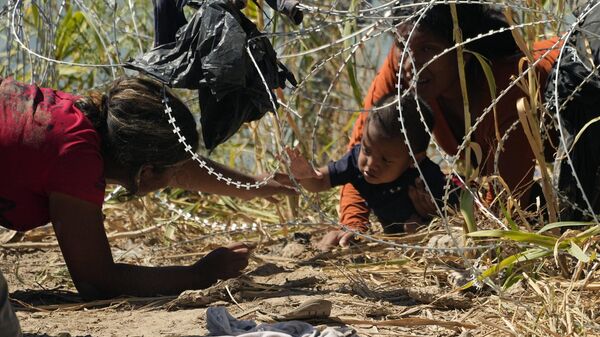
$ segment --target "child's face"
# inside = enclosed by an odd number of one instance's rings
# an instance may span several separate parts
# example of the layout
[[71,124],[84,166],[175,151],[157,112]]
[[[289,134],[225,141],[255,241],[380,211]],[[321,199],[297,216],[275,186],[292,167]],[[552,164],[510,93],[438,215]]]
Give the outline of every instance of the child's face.
[[392,182],[402,175],[410,165],[411,161],[407,148],[402,139],[396,138],[391,140],[383,138],[378,133],[375,127],[371,126],[372,123],[367,123],[364,129],[361,144],[361,149],[358,160],[358,166],[366,181],[371,184],[380,184]]

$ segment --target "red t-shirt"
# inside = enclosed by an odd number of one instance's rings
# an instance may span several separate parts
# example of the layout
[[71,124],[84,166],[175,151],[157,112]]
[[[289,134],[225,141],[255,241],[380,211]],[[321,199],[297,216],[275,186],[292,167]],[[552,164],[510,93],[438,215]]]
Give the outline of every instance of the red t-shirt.
[[102,206],[105,184],[103,172],[103,161],[100,150],[100,138],[90,121],[74,106],[77,96],[34,85],[23,84],[10,79],[0,79],[0,225],[7,228],[23,231],[44,225],[49,222],[49,195],[53,192],[59,192]]

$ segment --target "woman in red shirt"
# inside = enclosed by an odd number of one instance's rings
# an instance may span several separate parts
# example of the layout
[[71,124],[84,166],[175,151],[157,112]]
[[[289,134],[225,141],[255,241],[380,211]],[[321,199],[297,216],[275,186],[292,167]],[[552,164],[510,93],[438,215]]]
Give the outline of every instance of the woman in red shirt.
[[[349,146],[359,143],[368,111],[377,100],[397,90],[399,71],[404,89],[414,78],[418,95],[428,103],[434,112],[434,125],[433,134],[437,142],[445,152],[452,155],[456,154],[465,134],[464,105],[459,78],[457,56],[455,51],[446,53],[423,69],[423,66],[435,56],[454,45],[453,23],[449,5],[441,4],[431,7],[417,24],[408,42],[410,53],[405,54],[401,65],[402,48],[399,43],[393,46],[378,74],[372,83],[363,103],[365,110],[355,123]],[[521,200],[528,202],[535,163],[534,156],[520,124],[503,145],[499,160],[499,173],[513,193],[522,194]],[[524,55],[515,42],[509,30],[466,44],[465,49],[478,53],[489,60],[496,86],[496,96],[511,83],[511,76],[519,74],[519,63]],[[479,4],[456,4],[458,20],[464,40],[508,26],[501,11]],[[473,54],[464,53],[466,78],[472,122],[491,104],[492,100],[487,80],[479,62]],[[340,223],[360,231],[366,231],[369,223],[369,213],[364,201],[351,185],[345,185],[342,189],[340,203]],[[482,176],[494,173],[494,154],[497,147],[494,114],[489,112],[471,136],[471,143],[476,143],[481,147],[482,157],[480,163],[476,163]],[[517,101],[529,95],[514,85],[496,104],[498,127],[501,137],[518,118]],[[424,216],[435,211],[427,193],[423,190],[413,186],[409,192],[418,211]],[[339,244],[345,247],[354,234],[340,230],[334,230],[325,235],[319,245],[324,250]],[[534,68],[541,84],[544,84],[559,52],[557,48],[543,58]],[[535,42],[533,53],[537,60],[552,47],[557,39]],[[398,33],[406,40],[416,22],[410,21],[399,26]],[[417,80],[413,71],[413,65],[417,72],[422,69]]]
[[[88,96],[81,97],[33,85],[22,84],[10,79],[0,79],[0,184],[0,225],[11,229],[25,231],[51,222],[71,276],[81,296],[87,299],[124,295],[145,296],[177,294],[184,290],[206,288],[218,280],[237,276],[248,263],[249,247],[239,244],[218,248],[193,265],[183,266],[147,267],[117,263],[113,259],[103,224],[102,205],[106,183],[121,184],[132,194],[141,195],[168,186],[243,198],[266,197],[279,193],[294,194],[293,188],[271,181],[258,189],[238,189],[219,180],[190,159],[169,121],[162,100],[166,96],[180,132],[195,153],[198,146],[198,135],[194,118],[184,103],[155,81],[139,78],[125,78],[113,82],[105,93],[93,92]],[[218,173],[245,183],[255,183],[260,178],[248,176],[203,158]]]

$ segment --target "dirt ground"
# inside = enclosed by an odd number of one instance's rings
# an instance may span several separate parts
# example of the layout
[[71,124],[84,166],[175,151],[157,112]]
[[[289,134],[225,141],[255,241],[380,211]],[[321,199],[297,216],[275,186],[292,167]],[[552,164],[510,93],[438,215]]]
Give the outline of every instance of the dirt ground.
[[[53,243],[52,231],[47,228],[31,232],[18,242],[2,245],[0,267],[8,281],[12,299],[26,336],[207,336],[205,317],[207,306],[225,306],[234,317],[272,323],[307,300],[316,298],[329,300],[333,304],[330,318],[306,320],[316,326],[350,326],[361,336],[495,336],[516,335],[512,329],[536,329],[535,324],[521,318],[531,316],[533,322],[544,304],[535,293],[526,287],[518,285],[502,295],[485,290],[460,292],[453,291],[467,273],[460,266],[460,258],[451,254],[433,255],[411,252],[404,254],[380,244],[361,244],[350,249],[342,249],[324,254],[313,249],[308,238],[323,230],[265,240],[256,250],[247,273],[241,278],[220,283],[207,290],[185,293],[178,297],[136,298],[121,298],[108,301],[83,302],[76,293],[59,250]],[[161,230],[146,234],[111,240],[114,258],[118,261],[148,265],[167,265],[192,263],[217,245],[218,241],[207,242],[200,237],[166,243]],[[397,242],[430,242],[435,233],[402,238]],[[581,292],[591,306],[598,305],[600,297],[595,292]],[[586,335],[594,335],[593,326]]]

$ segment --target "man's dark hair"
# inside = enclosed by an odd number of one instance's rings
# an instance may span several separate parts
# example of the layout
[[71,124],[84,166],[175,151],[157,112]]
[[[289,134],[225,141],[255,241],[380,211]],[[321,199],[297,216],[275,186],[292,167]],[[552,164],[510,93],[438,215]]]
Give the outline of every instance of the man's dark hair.
[[[474,38],[481,34],[487,33],[491,30],[495,31],[510,27],[503,13],[497,8],[489,5],[460,3],[456,4],[458,24],[462,32],[463,41],[469,38]],[[521,52],[516,43],[510,30],[506,30],[466,44],[465,48],[482,55],[489,59],[514,55]],[[418,22],[419,29],[424,29],[447,41],[450,45],[454,45],[453,25],[450,4],[436,4],[429,9]],[[414,2],[411,0],[400,0],[398,9],[394,12],[394,17],[403,17],[414,14],[424,7],[417,5],[406,7]],[[418,15],[409,21],[413,23],[418,19]],[[403,21],[396,19],[397,23]]]
[[[414,152],[418,153],[426,151],[430,140],[430,134],[426,131],[425,124],[430,131],[433,129],[433,114],[429,106],[422,100],[417,98],[412,94],[408,94],[400,99],[400,103],[402,110],[401,112],[409,143]],[[368,113],[366,128],[371,125],[375,128],[380,136],[386,139],[394,139],[398,138],[404,140],[404,135],[401,130],[401,124],[399,120],[400,112],[398,108],[398,100],[396,95],[388,95],[377,101],[373,110]],[[420,118],[422,114],[423,120]]]

